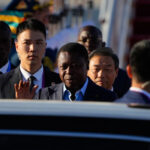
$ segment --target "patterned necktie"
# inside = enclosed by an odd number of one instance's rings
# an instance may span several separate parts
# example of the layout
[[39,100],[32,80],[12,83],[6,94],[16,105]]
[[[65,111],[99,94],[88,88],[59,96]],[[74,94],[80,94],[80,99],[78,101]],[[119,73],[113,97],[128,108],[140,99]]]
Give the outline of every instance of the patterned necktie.
[[31,92],[34,85],[34,80],[37,79],[33,76],[31,76],[28,78],[30,87],[30,90]]

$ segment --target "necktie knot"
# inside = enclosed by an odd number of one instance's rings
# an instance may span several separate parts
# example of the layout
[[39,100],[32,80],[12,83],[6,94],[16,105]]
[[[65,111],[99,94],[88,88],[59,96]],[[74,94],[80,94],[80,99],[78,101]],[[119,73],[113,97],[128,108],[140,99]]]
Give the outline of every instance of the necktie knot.
[[36,78],[35,77],[31,75],[28,79],[29,80],[30,90],[31,91],[34,85],[34,82]]

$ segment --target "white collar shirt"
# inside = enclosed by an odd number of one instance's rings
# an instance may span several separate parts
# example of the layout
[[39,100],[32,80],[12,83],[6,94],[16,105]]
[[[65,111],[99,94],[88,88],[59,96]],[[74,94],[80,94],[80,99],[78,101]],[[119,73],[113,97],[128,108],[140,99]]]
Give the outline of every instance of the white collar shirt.
[[[84,97],[85,93],[88,83],[88,78],[87,78],[82,88],[75,93],[75,95],[76,99],[74,100],[78,101],[82,101],[83,99],[83,95]],[[66,100],[72,101],[70,97],[71,97],[71,92],[68,90],[67,89],[65,85],[63,87],[63,99]]]
[[22,68],[20,64],[20,70],[23,77],[23,81],[27,81],[28,79],[31,75],[35,77],[36,79],[34,82],[35,85],[38,85],[38,89],[36,90],[36,94],[39,90],[39,89],[43,88],[42,87],[43,82],[42,84],[43,80],[43,69],[44,71],[43,66],[35,73],[33,74],[31,74]]

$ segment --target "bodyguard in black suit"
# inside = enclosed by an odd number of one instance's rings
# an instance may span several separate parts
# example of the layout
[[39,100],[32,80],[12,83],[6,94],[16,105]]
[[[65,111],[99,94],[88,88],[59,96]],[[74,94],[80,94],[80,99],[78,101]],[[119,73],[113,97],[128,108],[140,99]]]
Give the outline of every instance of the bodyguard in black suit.
[[127,93],[121,98],[117,100],[116,101],[116,102],[127,103],[133,103],[146,104],[150,104],[150,72],[149,68],[150,62],[150,40],[143,40],[145,41],[141,41],[134,45],[132,49],[131,50],[129,60],[129,65],[127,66],[127,70],[128,76],[132,79],[132,83],[131,87]]
[[[76,43],[69,43],[61,47],[57,55],[57,62],[59,71],[59,75],[63,83],[48,87],[44,89],[41,89],[35,96],[36,99],[61,100],[72,101],[74,100],[79,101],[112,101],[117,97],[114,93],[103,88],[98,86],[87,77],[88,63],[88,54],[85,48],[85,47],[80,44]],[[21,98],[25,97],[26,98],[32,98],[33,95],[29,92],[29,89],[23,93]],[[27,86],[22,83],[16,90],[18,93],[20,87],[26,87]],[[20,92],[19,95],[21,95]]]
[[46,46],[46,31],[45,27],[43,23],[37,20],[33,19],[22,22],[17,28],[17,37],[15,42],[16,50],[20,60],[20,66],[17,68],[8,73],[4,74],[0,76],[0,98],[15,98],[16,96],[14,87],[16,88],[18,83],[21,82],[23,83],[29,79],[31,75],[34,79],[34,81],[32,81],[32,84],[36,84],[39,86],[36,86],[35,90],[37,93],[39,89],[50,85],[54,83],[59,83],[60,81],[59,75],[55,73],[51,72],[47,69],[43,67],[42,63],[42,59],[44,55]]
[[[20,70],[20,67],[15,68],[17,69],[12,70],[9,72],[0,76],[0,98],[15,98],[15,93],[14,84],[19,83],[20,80],[23,80],[23,78],[22,74]],[[43,82],[43,87],[41,88],[47,87],[55,83],[59,83],[61,82],[58,74],[50,71],[48,68],[44,67],[43,72],[42,80]]]

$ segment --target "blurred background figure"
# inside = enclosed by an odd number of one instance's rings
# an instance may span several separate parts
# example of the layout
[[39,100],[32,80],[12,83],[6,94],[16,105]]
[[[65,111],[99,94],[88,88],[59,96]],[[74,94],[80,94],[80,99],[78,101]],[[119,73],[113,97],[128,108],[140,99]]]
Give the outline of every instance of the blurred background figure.
[[87,50],[88,54],[89,54],[94,50],[95,50],[100,47],[100,48],[105,46],[105,44],[102,40],[102,33],[96,26],[88,25],[83,27],[79,30],[78,36],[78,40],[77,38],[78,43],[82,44],[83,45],[84,45]]
[[12,66],[9,60],[9,52],[10,54],[12,40],[11,39],[11,31],[8,25],[9,24],[4,23],[6,22],[0,21],[0,72],[3,73],[9,72],[12,68]]
[[11,49],[9,53],[9,60],[14,67],[15,67],[19,64],[19,60],[17,55],[16,53],[15,44],[14,46],[14,41],[16,37],[16,29],[19,23],[23,22],[25,19],[24,14],[23,12],[8,10],[2,10],[4,11],[0,11],[0,21],[3,21],[8,24],[11,30],[11,33],[12,45]]

